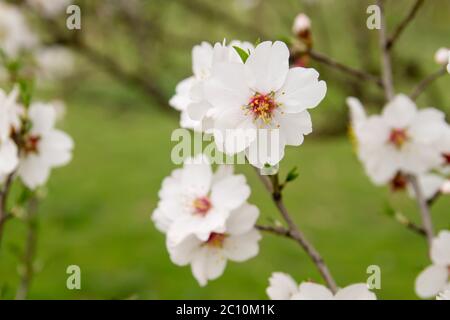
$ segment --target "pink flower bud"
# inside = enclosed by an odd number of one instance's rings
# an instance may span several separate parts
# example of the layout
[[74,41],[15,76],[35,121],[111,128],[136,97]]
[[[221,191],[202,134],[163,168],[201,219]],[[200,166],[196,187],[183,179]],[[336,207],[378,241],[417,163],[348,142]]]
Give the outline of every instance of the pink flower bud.
[[306,14],[301,13],[296,16],[296,17],[293,24],[292,30],[294,34],[299,35],[305,33],[305,32],[310,30],[311,26],[311,22],[309,18]]
[[434,56],[434,59],[437,64],[444,65],[448,63],[449,61],[450,51],[448,48],[444,48],[444,47],[437,50]]

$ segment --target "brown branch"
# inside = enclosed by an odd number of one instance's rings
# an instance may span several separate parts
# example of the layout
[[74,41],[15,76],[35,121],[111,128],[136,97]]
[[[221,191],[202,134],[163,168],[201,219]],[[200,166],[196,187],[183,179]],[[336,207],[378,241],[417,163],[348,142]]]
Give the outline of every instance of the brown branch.
[[20,282],[19,287],[17,291],[15,299],[18,300],[22,300],[26,299],[31,285],[35,270],[34,265],[34,260],[36,252],[37,242],[37,221],[36,216],[38,203],[36,198],[34,197],[30,199],[28,208],[27,221],[27,235],[24,254],[22,258],[23,269]]
[[347,74],[352,76],[360,80],[365,80],[370,81],[376,83],[379,87],[383,88],[383,82],[379,77],[361,70],[356,69],[343,64],[332,59],[328,57],[321,53],[315,52],[317,51],[310,50],[308,53],[313,60],[320,62],[328,66]]
[[410,95],[409,95],[412,100],[416,100],[422,92],[424,92],[427,88],[430,85],[436,80],[442,76],[447,74],[446,64],[440,68],[440,69],[433,73],[429,75],[420,82],[417,85],[412,91]]
[[386,46],[387,41],[386,38],[386,26],[384,12],[383,0],[378,0],[377,3],[380,9],[381,18],[381,25],[379,31],[379,44],[381,52],[382,70],[382,78],[386,101],[390,101],[394,96],[394,89],[392,75],[392,70],[390,53]]
[[[298,243],[308,255],[315,265],[328,287],[334,293],[338,292],[336,283],[322,257],[312,244],[307,240],[305,236],[300,230],[291,217],[282,199],[282,195],[278,178],[278,174],[270,177],[272,177],[271,187],[264,183],[268,191],[272,194],[272,198],[275,204],[288,226],[288,229],[282,229],[275,227],[268,228],[264,227],[266,231],[287,236]],[[259,172],[257,172],[261,179],[268,180],[267,176],[261,176]]]
[[424,228],[423,228],[410,220],[402,214],[400,213],[396,213],[395,216],[395,220],[404,226],[411,231],[422,236],[426,236],[426,232],[425,232]]
[[0,193],[0,245],[3,236],[5,223],[11,218],[11,213],[10,215],[7,211],[7,199],[10,191],[14,176],[14,172],[7,176],[6,180],[4,183],[2,191]]
[[418,11],[422,6],[424,4],[424,0],[416,0],[416,1],[410,10],[407,15],[396,28],[392,35],[389,38],[386,42],[385,46],[386,50],[390,51],[404,30],[414,18],[416,15]]
[[433,227],[429,207],[421,189],[416,176],[410,175],[409,174],[408,178],[412,186],[419,209],[421,215],[423,228],[425,232],[430,250],[431,250],[431,246],[433,238]]
[[266,232],[271,233],[293,239],[293,237],[289,229],[279,226],[270,226],[260,225],[256,225],[256,229]]

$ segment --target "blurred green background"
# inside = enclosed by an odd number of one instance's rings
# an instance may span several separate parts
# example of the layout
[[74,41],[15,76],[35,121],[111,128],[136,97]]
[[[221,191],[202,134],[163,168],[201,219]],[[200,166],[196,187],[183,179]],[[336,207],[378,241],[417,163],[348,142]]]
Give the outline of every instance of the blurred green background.
[[[170,160],[170,133],[178,127],[178,115],[163,104],[173,94],[176,83],[191,74],[191,47],[202,41],[277,39],[289,36],[293,19],[298,12],[305,12],[310,16],[313,26],[314,49],[346,64],[378,73],[378,34],[365,28],[366,8],[372,1],[337,0],[295,1],[284,0],[236,1],[195,0],[103,1],[78,1],[83,13],[82,30],[54,35],[47,21],[35,21],[47,41],[67,44],[77,55],[77,71],[66,80],[37,89],[36,97],[44,99],[63,98],[67,104],[67,114],[61,125],[76,141],[73,163],[66,167],[54,170],[47,189],[48,194],[39,207],[39,228],[35,275],[29,297],[35,299],[265,299],[269,276],[275,271],[288,272],[299,282],[308,279],[321,282],[319,275],[305,253],[294,242],[271,235],[264,235],[258,257],[244,263],[229,263],[223,276],[200,289],[188,267],[177,267],[170,262],[165,246],[164,236],[155,229],[149,217],[158,200],[157,195],[161,182],[175,167]],[[300,177],[286,189],[285,201],[298,224],[322,254],[340,286],[367,280],[366,267],[375,264],[382,268],[382,288],[375,293],[382,299],[415,298],[413,288],[415,276],[428,264],[425,240],[402,226],[386,213],[387,203],[417,222],[419,217],[414,201],[404,194],[391,194],[387,188],[377,188],[371,184],[355,156],[346,133],[348,119],[345,96],[358,95],[375,112],[383,101],[382,92],[371,84],[359,81],[312,61],[311,66],[317,68],[328,85],[328,95],[312,113],[314,131],[300,148],[290,148],[281,164],[282,176],[295,165],[299,167]],[[439,68],[432,58],[438,47],[449,46],[450,1],[436,0],[427,2],[394,48],[393,59],[396,90],[408,93],[420,79]],[[0,254],[0,285],[4,297],[13,297],[19,280],[20,262],[17,256],[24,246],[25,226],[20,220],[8,223]],[[260,221],[267,224],[278,217],[277,211],[251,168],[240,165],[236,170],[245,173],[252,188],[251,202],[259,207],[262,215]],[[449,113],[450,109],[449,76],[436,81],[418,101],[419,106],[435,106]],[[390,30],[401,20],[414,0],[387,1],[387,17]],[[432,209],[436,230],[449,227],[450,197],[439,199]],[[66,290],[66,267],[73,264],[80,265],[82,273],[82,290]],[[64,16],[57,19],[59,25],[64,24]]]

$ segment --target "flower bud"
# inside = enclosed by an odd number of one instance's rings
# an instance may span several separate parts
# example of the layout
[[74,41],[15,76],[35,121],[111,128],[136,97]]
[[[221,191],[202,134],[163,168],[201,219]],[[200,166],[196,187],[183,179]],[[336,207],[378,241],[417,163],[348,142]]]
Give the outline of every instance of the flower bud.
[[306,14],[301,13],[296,16],[296,17],[294,21],[292,29],[293,33],[300,37],[303,37],[307,32],[308,34],[311,27],[311,22],[309,18]]
[[444,65],[448,63],[449,61],[450,54],[450,50],[447,48],[441,47],[443,48],[438,49],[435,54],[434,57],[435,62],[440,65]]

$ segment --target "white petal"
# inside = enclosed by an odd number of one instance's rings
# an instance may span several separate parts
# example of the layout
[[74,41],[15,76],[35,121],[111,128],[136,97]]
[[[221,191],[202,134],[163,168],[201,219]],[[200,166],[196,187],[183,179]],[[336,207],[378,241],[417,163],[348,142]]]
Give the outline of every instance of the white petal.
[[334,298],[337,300],[376,300],[376,295],[368,289],[367,284],[363,283],[358,283],[360,284],[356,284],[350,285],[344,288],[339,290],[336,294]]
[[71,137],[65,133],[59,130],[51,130],[41,137],[41,141],[39,141],[39,152],[45,162],[46,162],[52,167],[63,166],[67,164],[71,160],[72,156],[72,151],[74,143]]
[[282,114],[277,116],[276,120],[280,126],[280,131],[287,145],[299,146],[303,143],[304,139],[304,135],[310,134],[312,131],[312,123],[310,115],[308,111],[302,111],[304,112],[289,114]]
[[207,194],[209,190],[212,179],[212,172],[211,165],[206,157],[200,154],[194,158],[189,158],[185,161],[182,173],[181,181],[184,188],[189,190],[193,193],[199,196],[203,196]]
[[294,300],[332,300],[333,296],[332,292],[324,286],[322,285],[310,282],[302,282],[299,287],[298,293],[291,298]]
[[226,259],[221,255],[220,251],[216,249],[212,249],[206,246],[204,246],[194,257],[191,264],[192,273],[197,280],[201,286],[205,286],[208,280],[212,280],[220,277],[223,273],[226,266]]
[[18,153],[18,149],[16,145],[12,140],[9,139],[3,142],[0,142],[0,176],[4,176],[12,173],[17,166],[19,162]]
[[382,117],[388,124],[394,128],[404,128],[408,126],[412,121],[416,115],[417,111],[417,108],[415,104],[407,95],[400,94],[396,96],[395,95],[394,99],[387,104],[382,113]]
[[255,229],[253,229],[248,232],[243,234],[237,235],[231,235],[227,237],[224,241],[223,246],[223,253],[229,260],[240,262],[245,261],[256,256],[259,251],[259,247],[258,243],[261,238],[260,233]]
[[248,58],[245,64],[246,78],[251,88],[257,92],[264,94],[276,91],[281,88],[286,78],[289,68],[289,51],[285,43],[277,41],[272,44],[272,42],[267,41],[259,44]]
[[33,189],[46,183],[50,174],[50,169],[48,164],[40,157],[32,154],[21,160],[19,165],[18,174],[24,183],[28,188]]
[[170,99],[169,104],[169,105],[178,110],[186,110],[187,107],[190,102],[191,104],[190,92],[193,85],[195,81],[193,77],[189,77],[189,78],[183,80],[177,84],[176,89],[176,94]]
[[277,92],[275,99],[277,103],[281,104],[282,111],[289,113],[294,113],[301,112],[309,108],[314,108],[322,101],[326,94],[327,89],[325,81],[318,81],[319,74],[315,69],[309,68],[310,69],[297,67],[289,70],[284,85]]
[[214,207],[218,208],[222,208],[227,210],[231,210],[235,209],[241,205],[246,201],[250,194],[250,189],[246,182],[245,176],[241,175],[234,175],[223,179],[218,182],[212,186],[211,193],[211,201]]
[[54,127],[56,119],[56,114],[55,109],[51,106],[47,104],[43,103],[33,103],[30,107],[29,112],[28,110],[28,115],[32,123],[31,133],[41,135],[49,131]]
[[217,168],[217,169],[214,174],[212,184],[214,184],[225,178],[229,177],[229,176],[233,175],[234,171],[234,167],[231,165],[219,165]]
[[192,54],[192,60],[193,72],[196,77],[201,78],[205,78],[210,75],[213,56],[213,48],[211,44],[207,42],[202,42],[201,44],[193,47]]
[[171,239],[167,239],[167,246],[170,256],[171,261],[175,264],[181,266],[187,265],[193,260],[197,253],[201,250],[202,242],[194,236],[189,236],[180,243],[176,245],[172,244],[170,240]]
[[353,128],[358,126],[366,120],[367,120],[367,116],[363,106],[359,99],[358,99],[354,97],[348,97],[346,100],[348,106],[350,110],[350,117]]
[[414,119],[408,132],[412,139],[419,142],[424,143],[431,143],[440,138],[446,125],[445,120],[445,115],[442,111],[432,108],[426,108],[428,109],[419,110],[416,115]]
[[190,103],[187,107],[187,111],[190,118],[195,121],[201,121],[206,116],[208,112],[212,107],[207,101],[201,100],[203,101]]
[[269,286],[266,291],[268,296],[272,300],[290,300],[292,296],[298,292],[298,287],[296,283],[293,278],[289,275],[284,273],[276,272],[272,274],[269,280]]
[[158,207],[153,212],[151,216],[152,221],[154,222],[157,229],[163,233],[167,232],[170,225],[171,225],[172,221],[169,217],[165,212],[165,211]]
[[445,286],[447,282],[448,274],[447,266],[431,265],[425,269],[420,273],[416,279],[415,284],[415,290],[417,295],[421,298],[430,298],[436,296]]
[[444,230],[439,232],[438,236],[434,238],[432,242],[431,253],[431,258],[434,264],[444,266],[450,266],[450,231]]
[[257,133],[257,139],[251,143],[246,151],[246,156],[250,163],[251,164],[256,167],[261,168],[267,164],[273,166],[277,164],[281,161],[284,156],[284,150],[286,143],[286,137],[282,134],[281,129],[260,129]]
[[247,203],[245,203],[238,208],[232,211],[226,223],[226,227],[227,233],[233,235],[237,235],[245,233],[254,228],[254,227],[259,215],[259,211],[257,207]]

